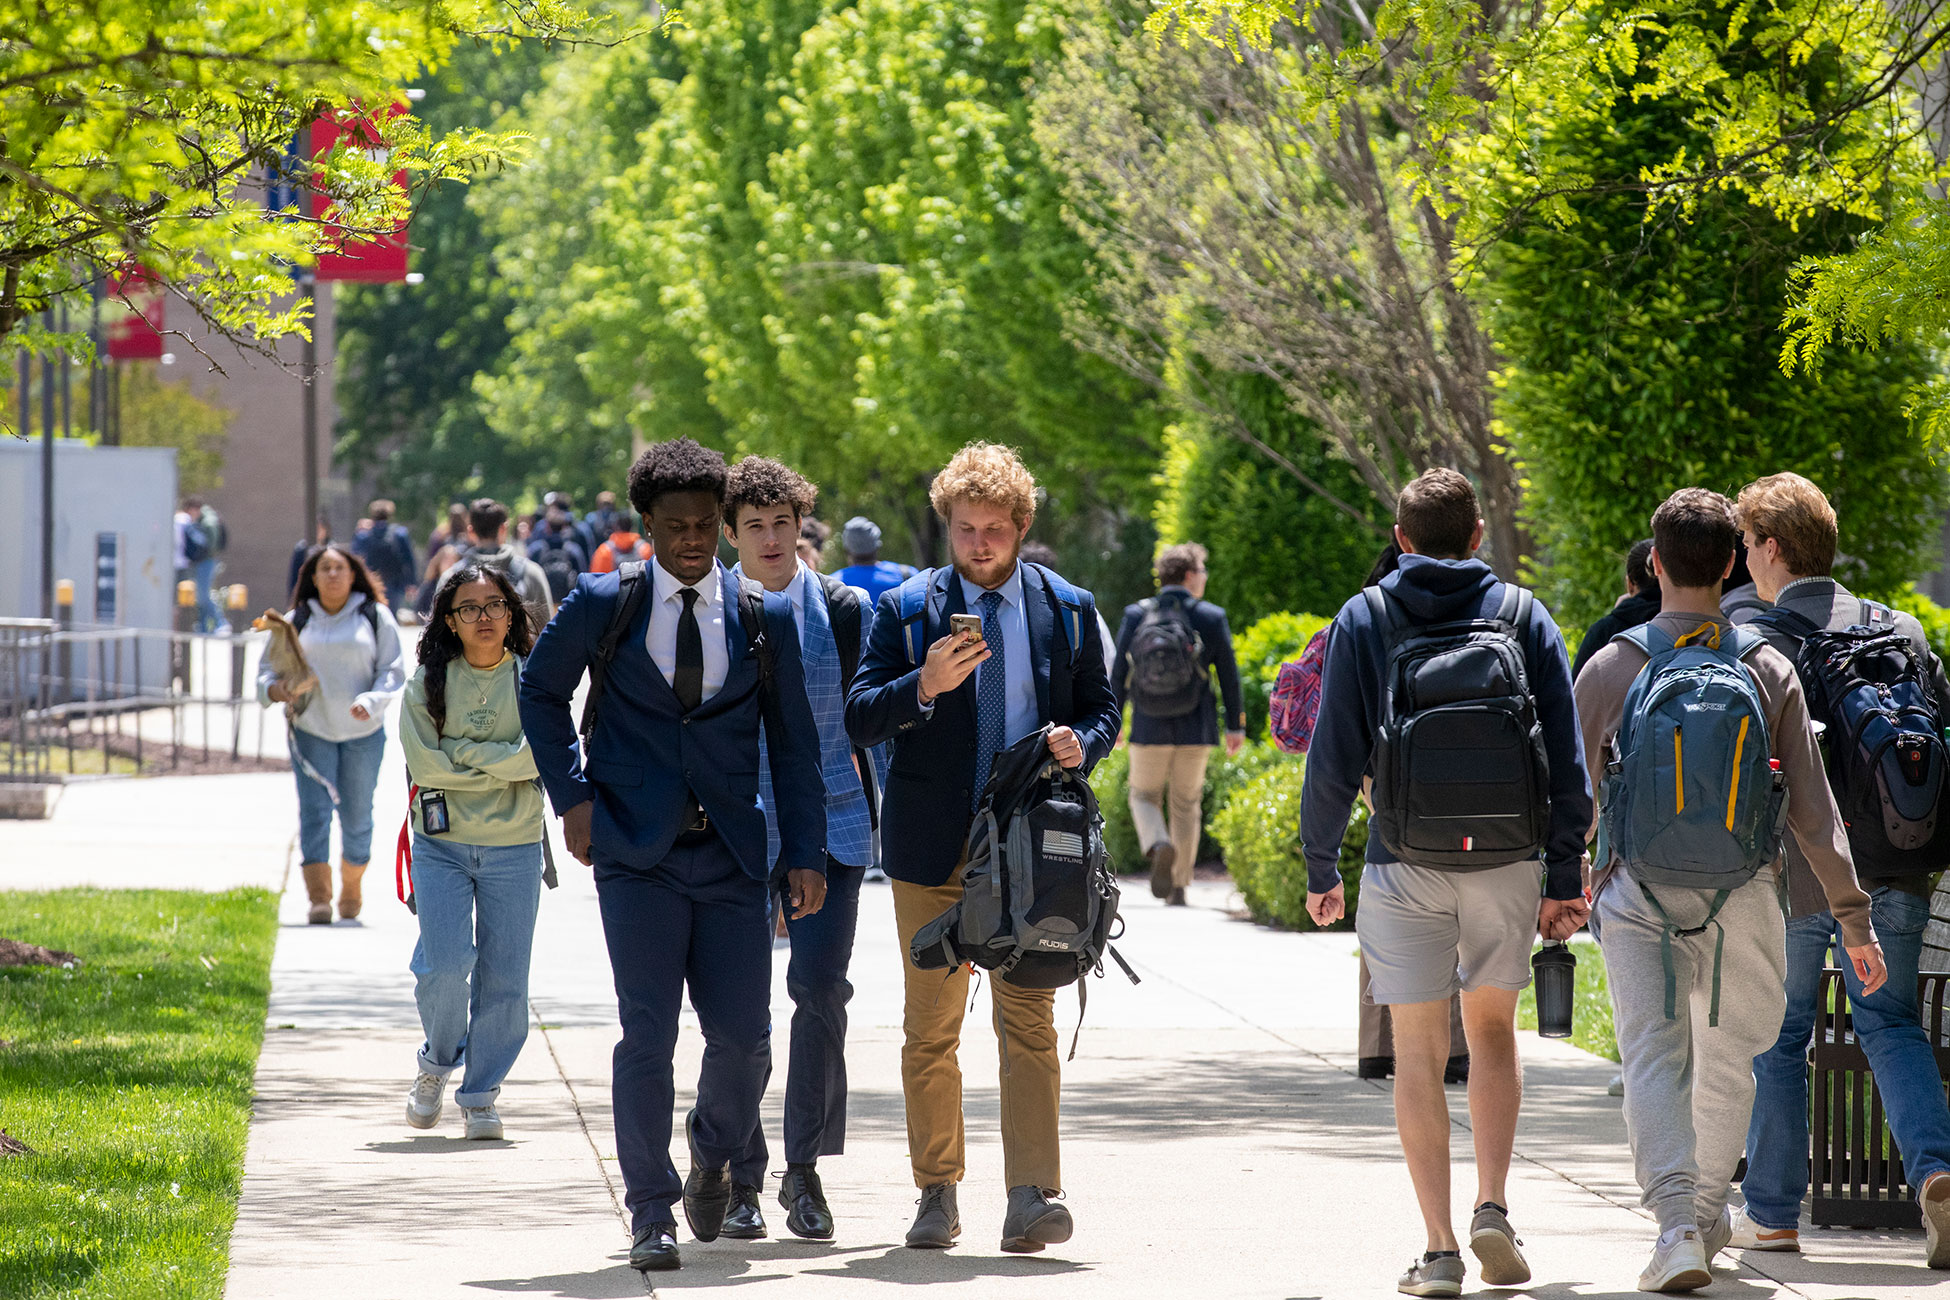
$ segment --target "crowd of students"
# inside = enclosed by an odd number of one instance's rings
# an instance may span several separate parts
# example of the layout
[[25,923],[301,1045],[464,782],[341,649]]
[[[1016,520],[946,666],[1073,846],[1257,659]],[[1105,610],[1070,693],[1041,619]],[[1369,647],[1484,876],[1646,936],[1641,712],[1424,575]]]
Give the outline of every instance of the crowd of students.
[[[1931,880],[1950,858],[1950,821],[1939,831],[1950,684],[1913,618],[1848,593],[1832,576],[1838,542],[1835,513],[1816,485],[1792,473],[1750,483],[1735,501],[1697,487],[1676,492],[1651,517],[1651,538],[1627,557],[1628,593],[1588,636],[1574,677],[1562,637],[1543,606],[1474,557],[1484,532],[1472,486],[1454,471],[1429,470],[1400,493],[1395,530],[1400,565],[1342,607],[1329,632],[1301,805],[1310,914],[1324,926],[1344,913],[1339,848],[1356,797],[1373,805],[1356,925],[1375,1001],[1393,1012],[1396,1123],[1428,1239],[1397,1285],[1407,1295],[1458,1296],[1466,1273],[1451,1215],[1448,1106],[1440,1082],[1452,1051],[1450,998],[1460,991],[1477,1180],[1467,1240],[1487,1286],[1516,1286],[1532,1277],[1512,1225],[1506,1185],[1522,1092],[1513,1021],[1536,938],[1559,942],[1588,926],[1604,954],[1623,1075],[1624,1118],[1643,1201],[1659,1228],[1639,1289],[1674,1293],[1708,1286],[1724,1249],[1795,1250],[1808,1173],[1806,1057],[1831,946],[1924,1222],[1927,1265],[1950,1269],[1950,1109],[1917,1002],[1917,971]],[[1732,1179],[1744,1154],[1743,1209],[1729,1208]],[[1743,545],[1751,585],[1732,583]]]

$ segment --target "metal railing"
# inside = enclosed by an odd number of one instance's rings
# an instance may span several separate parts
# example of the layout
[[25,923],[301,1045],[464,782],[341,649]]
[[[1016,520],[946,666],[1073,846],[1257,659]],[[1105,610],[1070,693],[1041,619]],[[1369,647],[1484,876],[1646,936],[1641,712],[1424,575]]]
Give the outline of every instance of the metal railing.
[[267,636],[253,632],[204,634],[150,628],[65,626],[42,619],[0,619],[0,781],[55,782],[79,775],[166,770],[225,756],[234,761],[283,758],[282,728],[275,730],[274,752],[267,753],[264,714],[255,697],[255,664]]

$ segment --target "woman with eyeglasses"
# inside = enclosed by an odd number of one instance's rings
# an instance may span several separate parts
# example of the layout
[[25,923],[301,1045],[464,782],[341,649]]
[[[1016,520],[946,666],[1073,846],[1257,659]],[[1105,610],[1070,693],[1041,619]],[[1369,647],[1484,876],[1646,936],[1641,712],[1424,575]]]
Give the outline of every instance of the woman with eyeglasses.
[[447,1079],[457,1068],[465,1071],[455,1099],[464,1113],[467,1139],[501,1139],[504,1130],[494,1102],[528,1032],[528,974],[543,871],[543,806],[533,756],[521,728],[517,702],[518,676],[535,634],[518,594],[502,571],[468,559],[455,566],[441,585],[418,647],[419,667],[405,689],[401,735],[411,782],[412,880],[420,934],[411,962],[425,1040],[405,1109],[408,1125],[429,1130],[439,1121]]
[[290,750],[299,803],[301,867],[308,894],[310,924],[330,924],[334,918],[330,856],[332,819],[337,812],[340,843],[339,919],[354,920],[362,910],[362,878],[370,858],[373,795],[385,747],[384,714],[403,686],[404,658],[398,627],[384,597],[384,587],[349,548],[330,542],[313,547],[298,570],[289,618],[318,686],[293,699],[267,655],[259,672],[259,699],[262,704],[285,703],[291,710]]

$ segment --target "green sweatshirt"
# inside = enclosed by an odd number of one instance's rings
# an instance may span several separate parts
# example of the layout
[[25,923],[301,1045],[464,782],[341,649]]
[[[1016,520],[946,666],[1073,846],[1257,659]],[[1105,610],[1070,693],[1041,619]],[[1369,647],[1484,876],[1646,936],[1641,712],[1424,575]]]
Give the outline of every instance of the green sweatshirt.
[[[540,842],[543,835],[543,801],[535,782],[537,768],[520,723],[517,694],[520,660],[507,653],[495,668],[479,671],[457,656],[446,668],[446,714],[444,732],[437,732],[427,710],[424,666],[416,671],[404,690],[400,734],[409,773],[422,792],[436,790],[445,792],[450,828],[440,839],[477,846],[507,846]],[[413,830],[424,834],[419,799],[411,807]]]

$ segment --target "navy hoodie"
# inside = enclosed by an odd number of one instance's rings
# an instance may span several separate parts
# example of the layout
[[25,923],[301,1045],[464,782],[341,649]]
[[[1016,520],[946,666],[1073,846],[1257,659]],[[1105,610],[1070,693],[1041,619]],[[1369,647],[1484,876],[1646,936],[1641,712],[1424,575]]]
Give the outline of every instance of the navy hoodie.
[[[1379,729],[1387,645],[1359,594],[1344,604],[1333,624],[1323,676],[1320,712],[1306,762],[1301,808],[1302,835],[1310,893],[1325,893],[1341,882],[1337,861],[1354,800],[1359,794]],[[1592,817],[1592,798],[1581,746],[1567,653],[1559,630],[1541,602],[1534,602],[1525,645],[1528,678],[1543,735],[1550,772],[1550,824],[1544,852],[1547,898],[1566,901],[1582,896],[1582,857]],[[1409,553],[1381,585],[1416,622],[1434,623],[1495,616],[1503,597],[1503,585],[1482,560],[1440,560]],[[1391,860],[1378,835],[1369,835],[1366,858],[1369,863]]]

